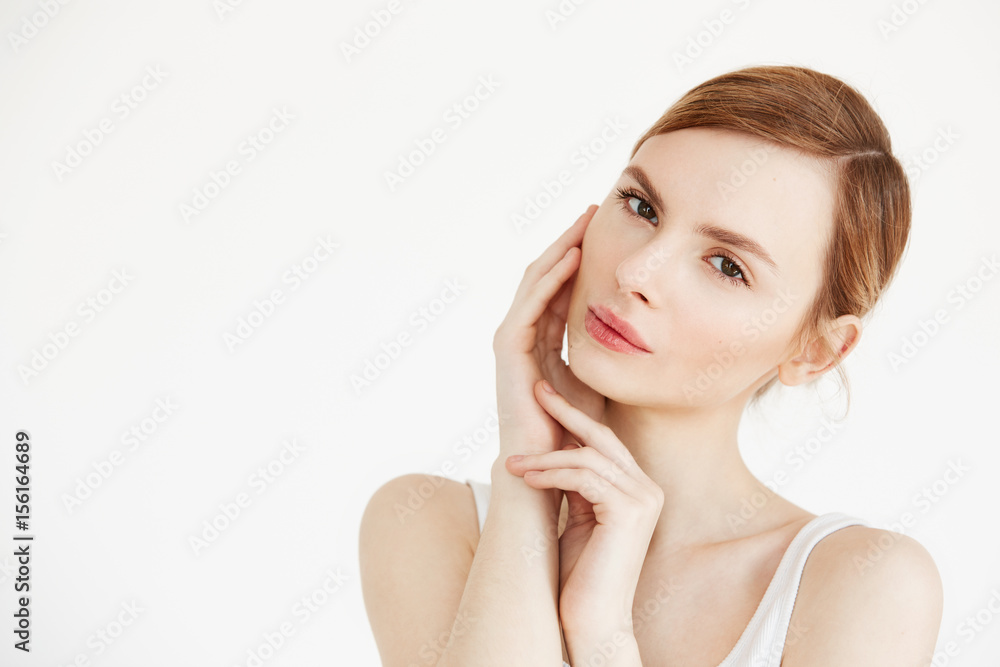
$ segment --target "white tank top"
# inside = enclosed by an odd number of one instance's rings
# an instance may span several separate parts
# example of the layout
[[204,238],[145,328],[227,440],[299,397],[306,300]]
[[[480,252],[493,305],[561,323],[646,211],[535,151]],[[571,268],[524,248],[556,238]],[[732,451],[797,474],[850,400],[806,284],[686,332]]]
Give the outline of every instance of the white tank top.
[[[780,667],[784,647],[789,624],[801,577],[807,558],[815,545],[824,537],[841,528],[853,525],[870,525],[862,520],[839,512],[833,512],[817,516],[800,529],[786,550],[753,616],[733,649],[718,667]],[[467,483],[473,492],[481,532],[483,528],[490,497],[490,484],[469,479]],[[563,662],[563,667],[571,666]]]

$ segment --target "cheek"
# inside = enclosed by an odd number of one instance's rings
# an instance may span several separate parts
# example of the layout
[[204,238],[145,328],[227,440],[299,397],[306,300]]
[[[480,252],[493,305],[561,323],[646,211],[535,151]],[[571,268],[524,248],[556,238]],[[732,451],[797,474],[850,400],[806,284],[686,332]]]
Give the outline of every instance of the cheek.
[[620,250],[615,244],[615,240],[598,218],[600,209],[585,233],[582,245],[582,254],[573,285],[567,317],[568,321],[571,348],[580,342],[579,338],[588,338],[583,325],[588,303],[593,300],[612,298],[618,288],[616,272],[619,263],[618,254]]
[[617,267],[619,260],[617,259],[619,250],[617,246],[615,236],[609,233],[608,226],[598,219],[599,211],[589,225],[582,242],[582,254],[577,275],[577,284],[598,285],[605,281],[614,281]]
[[688,375],[697,376],[703,371],[716,377],[723,374],[738,382],[753,380],[765,371],[778,363],[795,326],[790,309],[780,314],[771,305],[740,308],[732,305],[720,307],[717,300],[712,308],[705,307],[706,301],[693,298],[685,306],[686,315],[677,318],[676,326],[671,327],[671,347],[690,351],[683,362],[688,366]]

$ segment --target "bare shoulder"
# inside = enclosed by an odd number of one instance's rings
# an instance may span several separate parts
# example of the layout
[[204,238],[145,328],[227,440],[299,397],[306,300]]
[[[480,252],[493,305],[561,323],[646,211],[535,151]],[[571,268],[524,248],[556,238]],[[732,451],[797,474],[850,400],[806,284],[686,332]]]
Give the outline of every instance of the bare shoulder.
[[427,530],[444,532],[453,535],[457,532],[468,538],[470,545],[478,541],[478,520],[472,490],[467,484],[432,474],[409,473],[390,479],[375,491],[367,505],[362,520],[362,525],[400,534],[412,527],[417,527],[425,535]]
[[471,489],[466,484],[434,475],[406,474],[387,481],[372,494],[363,513],[359,534],[359,569],[366,611],[384,665],[388,667],[403,666],[429,659],[441,650],[440,636],[446,638],[454,623],[478,542],[478,521]]
[[859,525],[838,529],[818,542],[806,562],[789,627],[782,667],[794,667],[821,663],[831,665],[930,664],[942,617],[943,591],[940,575],[931,554],[917,540],[897,532]]

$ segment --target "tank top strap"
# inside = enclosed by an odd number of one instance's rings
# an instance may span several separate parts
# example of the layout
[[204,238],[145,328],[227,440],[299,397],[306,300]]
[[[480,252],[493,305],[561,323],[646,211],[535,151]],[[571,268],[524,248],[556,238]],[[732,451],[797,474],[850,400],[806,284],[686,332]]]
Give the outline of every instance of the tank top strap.
[[485,523],[485,519],[489,503],[491,484],[471,479],[466,479],[466,483],[472,490],[479,523],[480,534],[481,534]]
[[[736,645],[719,667],[779,667],[799,586],[807,559],[817,543],[830,534],[842,528],[854,525],[870,525],[861,519],[839,512],[831,512],[817,516],[800,529],[787,548],[759,605]],[[484,526],[490,498],[491,484],[467,478],[466,483],[472,490],[481,533]],[[570,667],[567,663],[563,662],[563,667]]]
[[741,667],[746,664],[758,667],[779,667],[800,582],[807,560],[815,545],[825,537],[842,528],[854,525],[868,525],[864,520],[839,512],[831,512],[816,517],[806,524],[796,535],[787,548],[769,585],[755,613],[736,646],[719,667]]

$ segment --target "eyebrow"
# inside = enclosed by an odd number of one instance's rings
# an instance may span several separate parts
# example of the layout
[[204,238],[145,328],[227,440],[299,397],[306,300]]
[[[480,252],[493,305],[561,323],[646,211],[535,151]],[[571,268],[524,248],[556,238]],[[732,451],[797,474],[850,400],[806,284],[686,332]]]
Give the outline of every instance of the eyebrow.
[[737,232],[711,225],[703,224],[694,229],[696,233],[716,240],[721,243],[735,247],[755,255],[760,261],[767,265],[776,276],[781,275],[776,264],[768,252],[754,240]]
[[[714,239],[719,242],[753,254],[762,262],[769,267],[775,275],[781,274],[774,260],[765,248],[751,238],[731,230],[708,224],[701,224],[694,230],[697,234]],[[649,197],[654,207],[661,212],[666,210],[662,197],[645,172],[637,165],[628,165],[622,173],[636,181]]]
[[630,177],[639,184],[642,189],[646,192],[655,208],[660,211],[665,211],[665,207],[663,204],[663,200],[658,191],[644,171],[639,166],[630,164],[626,166],[622,173]]

